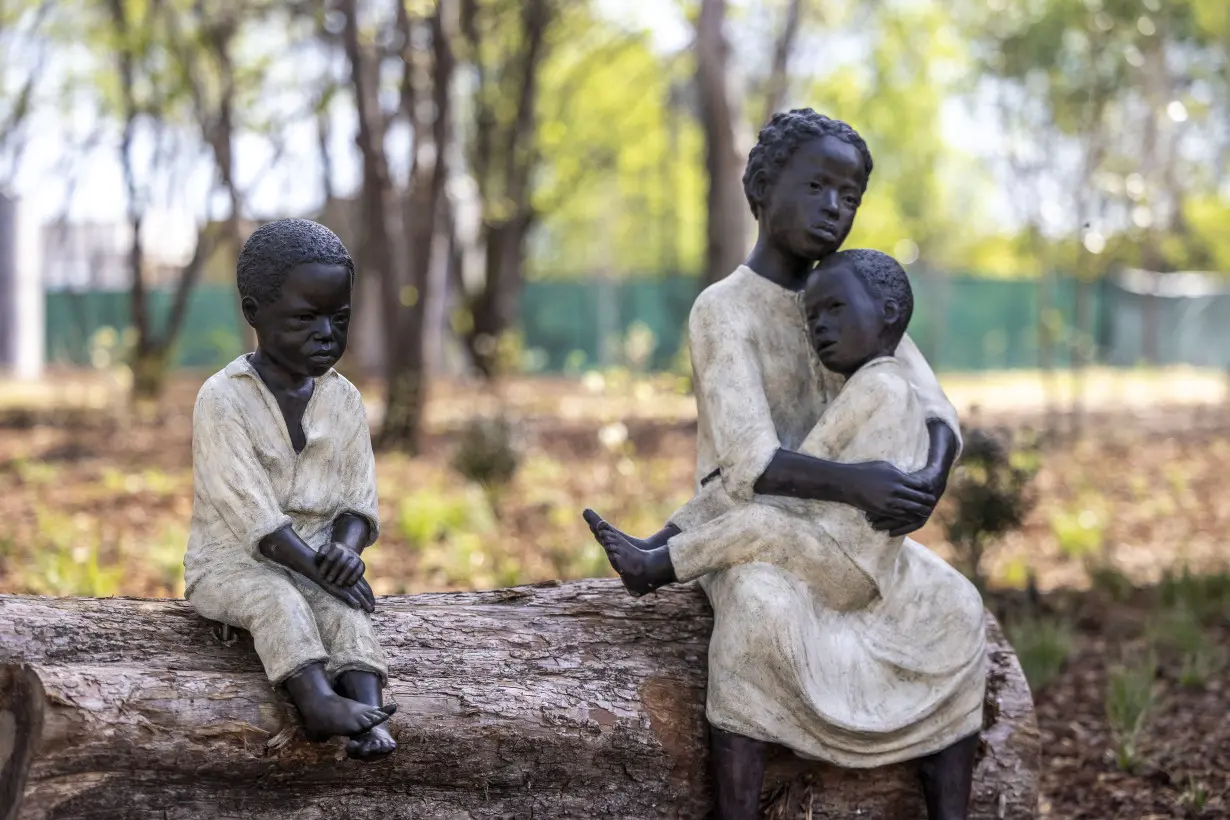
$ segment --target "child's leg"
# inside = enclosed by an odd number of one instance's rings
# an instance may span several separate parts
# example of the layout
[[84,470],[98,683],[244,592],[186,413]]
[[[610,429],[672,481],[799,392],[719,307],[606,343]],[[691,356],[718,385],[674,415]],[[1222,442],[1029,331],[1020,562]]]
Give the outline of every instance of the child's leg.
[[230,566],[220,566],[196,583],[189,601],[203,617],[223,622],[247,630],[253,637],[255,648],[273,685],[284,685],[302,716],[309,736],[360,735],[387,719],[389,713],[341,696],[334,692],[325,673],[325,664],[329,658],[319,632],[313,611],[301,589],[287,572],[251,561],[241,560]]
[[920,761],[920,771],[929,820],[967,820],[973,777],[980,736],[977,732]]
[[[376,639],[370,614],[350,607],[309,582],[296,580],[304,590],[305,596],[314,613],[323,643],[329,655],[324,672],[343,696],[376,708],[384,705],[382,693],[387,677],[386,658]],[[384,725],[377,725],[367,732],[353,737],[347,746],[347,752],[352,758],[369,759],[386,755],[396,748],[396,743]]]

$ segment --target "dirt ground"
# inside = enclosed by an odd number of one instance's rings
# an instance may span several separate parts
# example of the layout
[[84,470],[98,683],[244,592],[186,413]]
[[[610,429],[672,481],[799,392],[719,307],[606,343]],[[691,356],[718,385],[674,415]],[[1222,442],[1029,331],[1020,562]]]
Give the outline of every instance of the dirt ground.
[[[1126,819],[1230,816],[1230,678],[1224,663],[1196,686],[1181,683],[1176,661],[1160,659],[1153,702],[1141,731],[1140,760],[1129,774],[1116,763],[1107,710],[1108,681],[1114,669],[1137,651],[1157,611],[1156,594],[1143,590],[1179,566],[1201,573],[1224,571],[1229,561],[1230,505],[1224,466],[1230,462],[1230,426],[1226,405],[1211,400],[1211,388],[1193,400],[1165,403],[1103,401],[1078,420],[1064,413],[1051,420],[1056,432],[1042,438],[1036,505],[1021,530],[1007,537],[988,557],[989,603],[1009,625],[1024,605],[1063,617],[1074,633],[1071,653],[1055,678],[1035,691],[1044,749],[1043,817]],[[435,395],[422,457],[378,456],[384,536],[370,554],[369,577],[378,594],[502,586],[539,580],[611,574],[601,551],[591,542],[579,511],[589,505],[634,534],[652,532],[690,495],[695,453],[691,399],[669,379],[515,382],[495,393],[446,384]],[[0,401],[0,515],[9,527],[0,537],[0,592],[64,595],[182,595],[182,558],[191,503],[190,413],[198,378],[177,381],[158,419],[140,420],[111,406],[105,386],[88,401]],[[466,480],[450,465],[467,419],[502,406],[512,415],[520,467],[507,487],[486,490]],[[1047,425],[1042,406],[998,407],[973,393],[960,405],[968,424],[1007,428],[1029,437]],[[1207,619],[1206,639],[1221,651],[1230,646],[1230,599]],[[952,561],[953,554],[942,533],[943,506],[935,519],[915,537]]]

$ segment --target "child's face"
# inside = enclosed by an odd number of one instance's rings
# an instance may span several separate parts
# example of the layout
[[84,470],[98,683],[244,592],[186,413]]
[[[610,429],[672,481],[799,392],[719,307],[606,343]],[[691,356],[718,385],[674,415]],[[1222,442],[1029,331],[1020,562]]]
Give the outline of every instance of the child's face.
[[866,184],[866,178],[862,157],[856,148],[843,140],[827,136],[808,141],[799,147],[783,167],[776,181],[765,194],[760,222],[776,243],[796,257],[814,260],[822,259],[838,249],[850,231]]
[[291,268],[284,280],[279,297],[269,304],[257,306],[249,318],[263,352],[292,374],[314,378],[323,375],[340,359],[346,348],[350,312],[351,290],[350,272],[345,266],[310,263]]
[[804,293],[804,298],[810,339],[823,365],[832,372],[848,376],[869,360],[893,352],[885,349],[885,332],[894,317],[895,305],[889,306],[873,295],[847,262],[837,262],[819,269],[809,277]]

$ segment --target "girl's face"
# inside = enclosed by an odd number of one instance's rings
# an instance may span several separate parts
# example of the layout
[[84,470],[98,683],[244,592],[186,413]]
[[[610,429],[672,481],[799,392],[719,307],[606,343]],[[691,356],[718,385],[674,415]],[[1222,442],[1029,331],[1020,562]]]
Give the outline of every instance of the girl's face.
[[855,147],[837,137],[823,136],[809,141],[800,146],[785,164],[776,181],[767,191],[762,201],[761,222],[775,243],[794,256],[810,260],[819,260],[838,250],[850,231],[867,182],[862,156]]

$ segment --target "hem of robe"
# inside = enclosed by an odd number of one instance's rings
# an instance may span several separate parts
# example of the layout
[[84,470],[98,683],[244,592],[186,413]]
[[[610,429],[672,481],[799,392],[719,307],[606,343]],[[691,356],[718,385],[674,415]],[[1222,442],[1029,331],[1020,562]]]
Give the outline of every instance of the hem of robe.
[[941,732],[930,734],[924,739],[907,745],[885,750],[871,749],[866,752],[855,752],[848,749],[837,749],[819,742],[807,749],[800,749],[768,733],[760,732],[742,724],[706,714],[707,722],[712,726],[726,732],[786,747],[801,759],[818,761],[841,768],[856,769],[871,769],[919,759],[938,752],[972,735],[981,734],[984,718],[984,707],[981,698],[977,706],[949,725]]

